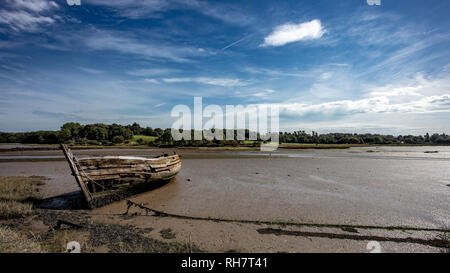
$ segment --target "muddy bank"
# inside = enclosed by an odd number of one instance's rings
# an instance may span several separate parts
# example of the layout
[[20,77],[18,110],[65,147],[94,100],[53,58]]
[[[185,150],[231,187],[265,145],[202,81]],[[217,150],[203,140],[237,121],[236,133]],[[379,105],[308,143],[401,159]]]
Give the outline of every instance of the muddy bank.
[[149,215],[145,217],[139,210],[131,211],[126,215],[106,215],[91,213],[84,211],[56,211],[38,209],[35,216],[8,221],[0,221],[0,229],[5,227],[25,235],[33,242],[41,245],[42,252],[66,252],[68,242],[77,241],[81,247],[81,252],[88,253],[104,252],[119,253],[182,253],[205,252],[368,252],[367,245],[369,241],[376,240],[380,242],[383,252],[449,252],[448,238],[445,234],[423,231],[400,231],[355,229],[351,230],[327,227],[297,227],[274,224],[255,224],[221,223],[214,221],[194,221]]
[[141,228],[152,228],[160,233],[152,233],[151,236],[192,242],[204,250],[212,252],[368,252],[367,247],[368,242],[379,239],[383,252],[448,252],[448,233],[418,230],[403,230],[348,228],[317,226],[299,226],[276,223],[255,223],[223,222],[212,220],[199,220],[181,219],[168,216],[145,214],[147,213],[139,209],[129,210],[128,215],[106,215],[93,212],[90,214],[93,218],[112,223],[119,223],[128,224]]
[[[450,226],[450,210],[448,206],[450,175],[448,151],[444,149],[432,154],[427,153],[419,146],[416,151],[389,148],[371,152],[362,148],[346,151],[307,151],[293,153],[281,151],[275,154],[264,154],[253,152],[187,152],[183,160],[182,170],[173,181],[160,187],[131,197],[132,201],[150,208],[173,214],[193,217],[238,220],[234,222],[201,221],[168,217],[156,217],[141,210],[131,210],[127,216],[121,216],[127,209],[126,201],[119,201],[92,211],[86,211],[94,219],[103,223],[125,225],[154,230],[150,234],[151,238],[159,240],[193,242],[202,250],[217,252],[233,251],[340,252],[365,252],[366,239],[381,236],[387,239],[381,244],[390,252],[440,252],[441,248],[425,240],[436,238],[441,232],[420,229],[448,230]],[[48,209],[79,210],[84,208],[76,205],[80,197],[77,186],[65,161],[48,162],[0,162],[0,175],[43,175],[50,178],[42,190]],[[121,150],[115,154],[126,155],[141,155],[160,154],[160,150]],[[365,229],[361,226],[402,227],[407,226],[420,228],[416,230]],[[88,150],[89,155],[104,155],[105,151]],[[287,222],[305,223],[310,225],[280,225]],[[281,232],[257,232],[266,228]],[[361,237],[340,236],[347,233]],[[407,241],[409,236],[415,241]]]
[[[263,220],[291,220],[315,223],[359,224],[388,226],[395,225],[400,226],[404,225],[425,227],[446,228],[450,227],[450,208],[448,207],[450,172],[448,160],[423,158],[409,159],[410,155],[404,157],[396,155],[387,160],[365,156],[367,152],[342,153],[333,151],[308,153],[303,157],[276,157],[268,156],[247,158],[238,156],[231,158],[183,158],[182,170],[172,182],[152,191],[133,196],[133,201],[144,204],[155,209],[183,215],[238,219]],[[42,192],[45,198],[53,198],[54,204],[63,206],[68,194],[77,192],[78,188],[65,161],[57,162],[14,162],[0,163],[0,175],[43,175],[50,178]],[[99,209],[103,213],[115,213],[125,206],[121,201]]]

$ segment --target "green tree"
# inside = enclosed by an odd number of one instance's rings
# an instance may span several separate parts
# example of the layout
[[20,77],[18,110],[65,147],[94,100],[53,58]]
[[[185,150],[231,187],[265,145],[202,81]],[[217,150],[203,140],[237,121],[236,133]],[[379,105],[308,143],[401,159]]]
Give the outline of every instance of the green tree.
[[102,142],[108,139],[108,130],[107,125],[103,124],[90,124],[83,127],[83,134],[86,139],[90,140],[94,140],[100,142]]
[[155,134],[155,136],[159,137],[163,135],[162,134],[165,132],[160,128],[156,128],[155,130],[154,128]]
[[83,131],[83,126],[78,123],[71,122],[67,122],[69,123],[65,123],[61,128],[61,131],[65,131],[64,132],[61,138],[63,138],[60,140],[67,141],[71,140],[75,141],[82,137],[81,135],[82,129]]
[[112,140],[113,143],[116,144],[120,144],[124,142],[125,140],[123,136],[122,136],[116,135],[118,136],[114,136]]
[[131,130],[134,135],[138,135],[142,133],[143,130],[138,123],[134,122],[130,127],[129,129]]

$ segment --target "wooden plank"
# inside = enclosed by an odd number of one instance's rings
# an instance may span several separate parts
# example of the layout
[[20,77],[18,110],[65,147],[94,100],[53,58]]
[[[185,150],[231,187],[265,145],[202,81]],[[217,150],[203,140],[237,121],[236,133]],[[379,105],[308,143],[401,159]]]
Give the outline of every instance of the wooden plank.
[[116,180],[121,178],[121,176],[116,174],[112,175],[105,175],[93,176],[89,178],[94,181],[105,180]]
[[137,172],[146,172],[151,173],[151,169],[149,168],[119,168],[115,169],[108,169],[88,170],[84,171],[90,176],[103,175],[122,174],[131,174]]
[[73,155],[71,151],[67,147],[65,144],[61,144],[61,148],[63,151],[65,157],[68,162],[73,175],[74,175],[75,179],[81,190],[86,200],[90,207],[92,197],[85,184],[74,161],[76,159]]

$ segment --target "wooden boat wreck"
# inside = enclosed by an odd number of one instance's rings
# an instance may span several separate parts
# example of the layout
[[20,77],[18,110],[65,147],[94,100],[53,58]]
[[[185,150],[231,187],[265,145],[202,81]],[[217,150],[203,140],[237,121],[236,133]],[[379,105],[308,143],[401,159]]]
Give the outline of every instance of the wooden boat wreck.
[[[174,177],[181,169],[181,161],[178,154],[169,155],[165,154],[157,157],[151,158],[128,156],[111,156],[78,158],[74,156],[69,148],[65,145],[61,143],[61,148],[76,180],[88,204],[91,208],[126,197],[136,192],[132,189],[140,188],[161,182],[167,181]],[[106,199],[110,200],[105,202]]]

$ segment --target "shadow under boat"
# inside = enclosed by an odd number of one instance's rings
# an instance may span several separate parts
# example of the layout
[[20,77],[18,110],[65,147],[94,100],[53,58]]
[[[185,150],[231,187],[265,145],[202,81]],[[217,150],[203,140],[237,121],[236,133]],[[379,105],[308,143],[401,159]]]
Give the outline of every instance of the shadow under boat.
[[99,207],[139,194],[157,189],[177,179],[172,177],[172,179],[155,181],[152,183],[139,183],[132,187],[118,191],[103,194],[102,196],[98,196],[91,200],[90,205],[86,200],[81,190],[76,191],[56,196],[38,200],[35,200],[35,207],[43,209],[66,210],[72,210],[89,209],[95,207]]

